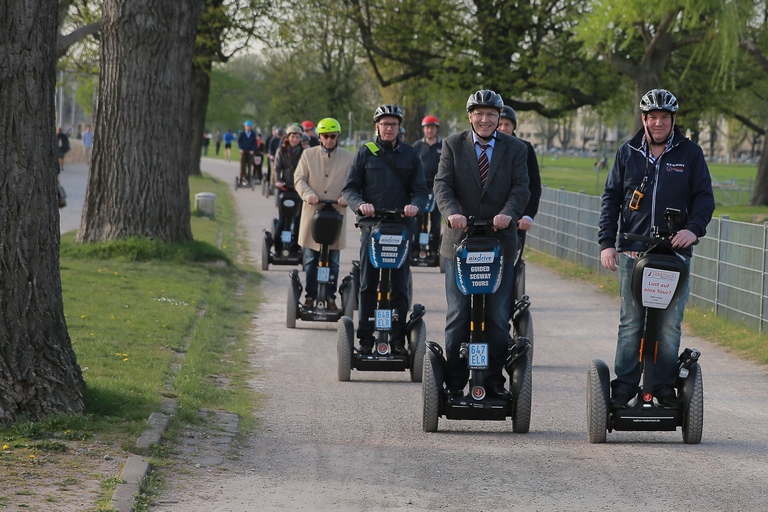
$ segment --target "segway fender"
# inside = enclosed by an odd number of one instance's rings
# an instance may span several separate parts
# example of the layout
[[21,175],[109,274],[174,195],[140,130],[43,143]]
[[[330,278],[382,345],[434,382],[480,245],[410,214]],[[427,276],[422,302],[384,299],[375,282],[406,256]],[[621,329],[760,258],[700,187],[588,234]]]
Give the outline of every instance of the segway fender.
[[266,245],[270,248],[273,246],[273,239],[272,234],[270,231],[264,230],[264,241]]
[[607,364],[603,361],[599,359],[594,359],[593,362],[595,365],[600,381],[605,399],[606,405],[606,410],[609,411],[610,409],[610,370]]
[[425,307],[417,302],[413,307],[408,321],[406,325],[406,331],[411,331],[413,327],[419,319],[423,318],[425,314]]
[[439,388],[442,402],[443,397],[443,388],[446,360],[443,354],[442,346],[433,341],[427,341],[427,347],[428,349],[424,356],[429,358],[434,372],[435,378],[438,384],[438,390]]
[[680,394],[682,409],[683,411],[687,411],[689,407],[697,374],[700,372],[699,362],[695,362],[688,367],[688,374],[686,378],[678,378],[678,386],[680,390]]
[[510,390],[515,397],[519,396],[521,390],[524,382],[526,369],[528,365],[530,345],[528,339],[524,337],[520,337],[507,360],[505,364],[505,368],[510,378]]
[[300,298],[303,291],[303,285],[302,285],[298,270],[295,269],[290,272],[289,276],[292,281],[294,289],[296,296]]

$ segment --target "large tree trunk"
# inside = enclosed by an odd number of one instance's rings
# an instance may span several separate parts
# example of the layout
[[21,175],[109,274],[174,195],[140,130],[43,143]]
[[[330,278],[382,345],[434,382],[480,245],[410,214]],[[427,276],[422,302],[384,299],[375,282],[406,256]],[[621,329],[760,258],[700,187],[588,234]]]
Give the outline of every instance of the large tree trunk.
[[[753,195],[749,202],[749,205],[754,206],[768,206],[768,136],[767,134],[764,138],[762,153],[758,162],[758,168]],[[768,132],[768,124],[766,124],[766,135]]]
[[105,0],[103,7],[98,100],[95,113],[94,144],[91,170],[81,224],[77,242],[98,242],[137,236],[162,240],[167,242],[191,240],[188,174],[189,167],[190,113],[189,89],[195,36],[202,0]]
[[82,378],[67,330],[63,309],[59,262],[60,235],[57,202],[57,159],[54,150],[55,114],[54,98],[55,84],[57,12],[57,0],[5,0],[0,12],[0,141],[0,246],[0,423],[10,423],[23,414],[35,419],[62,413],[77,414],[83,411]]
[[210,87],[211,60],[206,56],[203,60],[205,64],[196,63],[193,67],[192,71],[191,90],[191,119],[192,135],[190,141],[191,150],[190,157],[189,175],[201,176],[201,171],[200,167],[202,143],[205,127],[205,122],[209,99]]

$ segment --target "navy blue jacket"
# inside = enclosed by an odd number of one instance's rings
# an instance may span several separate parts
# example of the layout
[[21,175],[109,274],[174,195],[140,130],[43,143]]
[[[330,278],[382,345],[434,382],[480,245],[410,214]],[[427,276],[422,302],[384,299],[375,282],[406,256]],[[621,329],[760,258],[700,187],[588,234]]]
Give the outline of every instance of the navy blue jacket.
[[541,180],[538,162],[533,146],[528,140],[518,139],[525,144],[528,149],[527,164],[529,183],[529,188],[531,195],[529,200],[523,212],[523,216],[527,216],[533,219],[537,213],[542,192]]
[[256,133],[252,130],[249,137],[244,129],[240,134],[238,140],[238,148],[246,152],[254,152],[254,154],[258,152],[258,149]]
[[[598,240],[601,250],[615,246],[618,238],[618,251],[641,251],[647,249],[646,243],[626,240],[618,233],[631,233],[650,236],[652,226],[666,227],[664,216],[666,208],[675,208],[681,210],[681,219],[675,230],[688,229],[698,237],[704,236],[715,208],[710,173],[700,146],[686,138],[675,126],[671,143],[657,161],[649,163],[648,182],[638,210],[630,210],[629,203],[634,191],[639,188],[646,172],[646,146],[643,142],[645,133],[642,129],[630,140],[620,146],[611,170],[606,180],[601,209]],[[693,253],[690,246],[685,249],[678,249],[678,253],[689,256]]]
[[437,142],[430,146],[425,139],[420,139],[413,144],[414,149],[416,149],[422,161],[427,186],[430,192],[433,188],[434,179],[437,174],[442,147],[442,139],[438,137]]
[[[379,155],[384,154],[397,169],[393,173],[380,157],[374,156],[370,149],[364,145],[359,149],[348,172],[342,194],[352,211],[356,212],[363,203],[370,203],[378,210],[402,209],[409,204],[413,204],[423,211],[428,201],[428,192],[421,160],[416,149],[400,141],[394,150],[381,149]],[[358,222],[365,225],[375,221],[370,217],[358,217]]]

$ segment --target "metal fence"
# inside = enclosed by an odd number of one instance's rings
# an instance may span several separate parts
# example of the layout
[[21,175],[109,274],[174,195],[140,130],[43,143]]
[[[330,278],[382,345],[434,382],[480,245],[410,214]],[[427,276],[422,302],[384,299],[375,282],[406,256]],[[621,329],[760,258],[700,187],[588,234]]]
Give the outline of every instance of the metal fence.
[[[690,303],[715,312],[716,316],[722,316],[761,332],[768,327],[768,222],[762,225],[733,221],[724,216],[712,220],[705,235],[694,250],[691,266]],[[527,235],[526,245],[559,258],[575,262],[601,273],[616,275],[601,266],[597,241],[600,197],[544,187],[536,221]]]

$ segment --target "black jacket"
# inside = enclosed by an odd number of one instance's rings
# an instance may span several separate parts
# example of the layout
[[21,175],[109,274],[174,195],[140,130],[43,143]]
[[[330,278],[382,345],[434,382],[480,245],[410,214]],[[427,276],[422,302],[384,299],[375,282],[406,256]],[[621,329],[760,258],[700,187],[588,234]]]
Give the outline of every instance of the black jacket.
[[528,147],[527,165],[529,181],[529,188],[531,195],[523,212],[523,216],[527,216],[533,219],[537,213],[542,191],[541,180],[538,162],[533,146],[528,140],[518,139]]
[[[647,248],[646,243],[626,240],[618,233],[631,233],[650,236],[652,226],[666,227],[664,216],[666,208],[675,208],[681,210],[681,219],[675,230],[688,229],[698,237],[704,236],[715,208],[715,204],[709,171],[701,147],[688,139],[675,126],[672,140],[669,146],[656,162],[649,162],[648,179],[644,196],[640,201],[638,210],[629,209],[629,203],[634,191],[639,188],[646,173],[646,146],[644,142],[644,130],[640,130],[634,137],[619,147],[613,166],[606,180],[601,209],[598,238],[601,249],[615,247],[618,240],[618,251],[641,251]],[[693,250],[689,247],[676,251],[689,257]]]
[[437,142],[430,146],[425,139],[420,139],[414,143],[413,147],[416,149],[421,159],[423,165],[426,183],[430,192],[433,188],[434,179],[437,173],[439,164],[442,145],[442,139],[438,137]]
[[[423,211],[428,201],[428,194],[421,160],[413,147],[401,142],[394,150],[380,149],[379,156],[374,156],[370,149],[364,145],[359,149],[348,172],[342,194],[352,211],[357,213],[360,206],[365,203],[370,203],[378,210],[401,209],[409,204],[413,204]],[[358,222],[364,225],[374,222],[370,217],[358,217]],[[397,170],[391,170],[381,158],[387,158]]]

